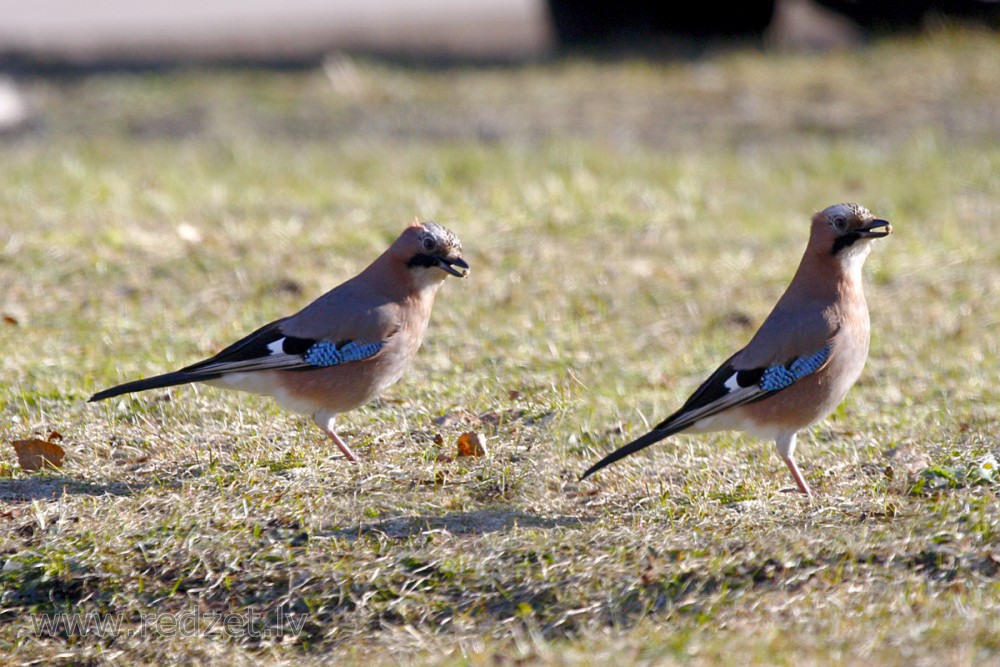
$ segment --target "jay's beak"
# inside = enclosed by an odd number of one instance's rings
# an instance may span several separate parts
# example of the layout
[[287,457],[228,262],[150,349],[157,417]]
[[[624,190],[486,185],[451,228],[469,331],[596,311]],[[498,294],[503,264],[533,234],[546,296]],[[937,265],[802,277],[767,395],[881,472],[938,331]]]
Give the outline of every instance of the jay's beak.
[[885,237],[892,233],[892,227],[888,221],[880,219],[875,219],[868,226],[855,230],[862,238],[874,238]]
[[436,257],[437,261],[437,267],[456,277],[463,278],[468,275],[470,267],[462,258]]

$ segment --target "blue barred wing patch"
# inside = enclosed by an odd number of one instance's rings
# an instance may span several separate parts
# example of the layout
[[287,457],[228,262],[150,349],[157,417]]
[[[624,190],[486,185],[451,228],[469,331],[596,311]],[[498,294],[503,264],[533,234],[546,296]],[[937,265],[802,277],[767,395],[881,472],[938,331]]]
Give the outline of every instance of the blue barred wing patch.
[[778,365],[770,367],[764,371],[758,386],[763,390],[769,392],[779,391],[790,386],[795,382],[817,371],[828,360],[831,346],[827,345],[817,352],[810,355],[799,357],[787,366]]
[[796,380],[801,379],[817,371],[828,360],[830,353],[830,346],[828,345],[812,355],[797,358],[789,367]]
[[307,364],[317,367],[327,367],[349,362],[358,361],[371,357],[378,353],[384,345],[384,341],[360,344],[354,341],[348,342],[338,346],[335,342],[321,341],[309,347],[303,355],[303,359]]
[[779,391],[792,385],[795,381],[795,377],[792,372],[783,366],[779,365],[766,369],[759,383],[759,387],[763,390],[769,392]]

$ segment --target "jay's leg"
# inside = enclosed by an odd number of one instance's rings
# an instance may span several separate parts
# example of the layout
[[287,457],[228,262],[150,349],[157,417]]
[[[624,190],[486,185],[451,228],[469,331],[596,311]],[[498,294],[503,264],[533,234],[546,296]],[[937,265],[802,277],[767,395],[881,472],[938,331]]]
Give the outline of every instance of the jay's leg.
[[344,455],[347,460],[353,462],[357,462],[357,457],[336,433],[333,428],[334,422],[334,415],[326,413],[318,413],[314,415],[314,420],[317,424],[334,442]]
[[807,496],[811,497],[812,493],[793,457],[796,443],[796,435],[794,432],[790,434],[783,434],[776,439],[776,444],[778,451],[786,465],[789,469],[798,487],[799,491]]
[[799,491],[807,496],[812,496],[811,491],[796,463],[793,458],[790,456],[783,459],[791,472],[798,486]]

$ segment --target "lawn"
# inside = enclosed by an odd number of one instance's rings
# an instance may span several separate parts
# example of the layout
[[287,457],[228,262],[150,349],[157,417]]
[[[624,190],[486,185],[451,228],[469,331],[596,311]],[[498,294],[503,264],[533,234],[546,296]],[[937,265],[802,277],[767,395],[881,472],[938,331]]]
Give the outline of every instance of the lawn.
[[[806,56],[736,50],[689,60],[578,57],[512,67],[434,67],[342,58],[306,71],[182,70],[23,80],[38,117],[29,131],[0,140],[0,656],[29,664],[401,664],[1000,665],[1000,383],[1000,38],[989,34],[942,30],[846,52]],[[338,429],[363,460],[350,465],[308,419],[283,412],[266,399],[191,385],[88,404],[93,391],[195,362],[271,319],[286,315],[363,268],[416,216],[446,224],[462,238],[472,274],[444,284],[415,367],[377,402],[341,417]],[[800,437],[798,460],[817,497],[782,492],[792,480],[770,444],[732,434],[675,437],[579,482],[583,469],[676,408],[711,370],[748,339],[787,284],[804,247],[811,213],[839,201],[859,201],[895,226],[868,259],[865,273],[873,334],[866,373],[833,416]],[[56,432],[67,456],[59,470],[23,472],[9,442]],[[456,439],[469,430],[485,437],[485,456],[455,458]],[[120,624],[82,629],[39,625],[60,617]]]

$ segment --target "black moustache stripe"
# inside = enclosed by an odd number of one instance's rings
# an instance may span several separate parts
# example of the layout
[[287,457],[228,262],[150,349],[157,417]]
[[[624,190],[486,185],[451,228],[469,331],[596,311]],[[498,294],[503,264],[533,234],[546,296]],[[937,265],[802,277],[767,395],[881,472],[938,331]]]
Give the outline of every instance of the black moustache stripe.
[[831,254],[835,255],[845,248],[849,247],[854,243],[863,237],[857,232],[850,232],[852,233],[845,234],[836,238],[833,245]]
[[411,257],[407,263],[407,267],[434,267],[438,265],[440,260],[434,256],[422,253],[418,253]]

